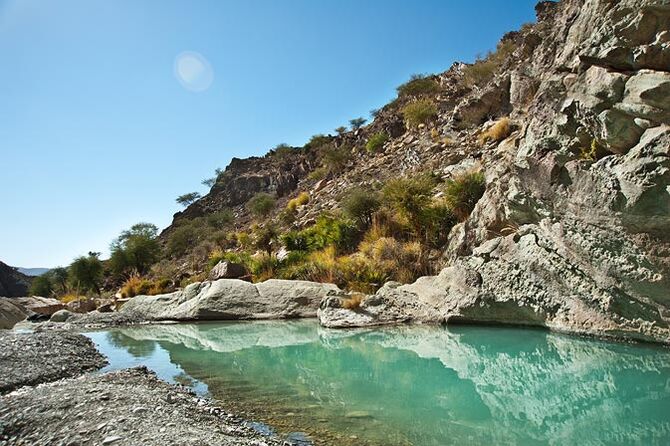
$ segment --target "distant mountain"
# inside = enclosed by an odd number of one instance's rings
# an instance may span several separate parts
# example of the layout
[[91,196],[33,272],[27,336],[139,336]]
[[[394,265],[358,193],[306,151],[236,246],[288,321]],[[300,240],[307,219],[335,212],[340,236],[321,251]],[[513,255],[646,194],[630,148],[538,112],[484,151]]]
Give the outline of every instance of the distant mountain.
[[0,296],[7,297],[15,297],[26,296],[28,292],[28,288],[30,284],[30,278],[17,270],[17,269],[10,266],[0,261]]
[[33,277],[40,276],[44,274],[50,270],[50,268],[30,268],[16,267],[17,270],[21,273],[27,276]]

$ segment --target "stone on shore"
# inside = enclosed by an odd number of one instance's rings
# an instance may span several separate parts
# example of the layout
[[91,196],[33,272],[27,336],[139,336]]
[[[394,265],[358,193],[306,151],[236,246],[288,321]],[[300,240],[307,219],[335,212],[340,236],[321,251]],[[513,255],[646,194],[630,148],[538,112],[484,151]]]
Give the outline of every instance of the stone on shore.
[[321,300],[325,297],[342,293],[336,285],[311,282],[273,279],[256,284],[237,279],[221,279],[214,281],[199,282],[191,284],[184,289],[173,293],[153,296],[136,296],[123,305],[121,312],[141,315],[148,320],[226,320],[249,319],[274,319],[315,317]]

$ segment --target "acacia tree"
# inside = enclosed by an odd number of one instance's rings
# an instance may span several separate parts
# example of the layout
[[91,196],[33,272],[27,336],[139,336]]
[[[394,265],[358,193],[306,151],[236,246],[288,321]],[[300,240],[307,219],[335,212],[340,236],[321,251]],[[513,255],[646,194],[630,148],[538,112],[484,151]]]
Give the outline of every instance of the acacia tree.
[[345,126],[339,126],[341,127],[338,127],[334,130],[340,135],[344,135],[342,134],[346,133],[347,129]]
[[357,130],[363,126],[367,121],[365,118],[359,117],[360,118],[355,118],[350,120],[349,122],[352,128],[352,129]]
[[201,194],[197,192],[190,192],[192,193],[187,193],[180,196],[176,198],[176,202],[180,204],[185,207],[186,207],[193,203],[200,198],[201,198]]

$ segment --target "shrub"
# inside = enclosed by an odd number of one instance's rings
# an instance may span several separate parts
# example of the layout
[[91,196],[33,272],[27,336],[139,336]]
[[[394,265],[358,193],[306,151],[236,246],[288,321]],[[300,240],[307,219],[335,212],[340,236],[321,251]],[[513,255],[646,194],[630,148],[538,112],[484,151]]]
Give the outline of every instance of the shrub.
[[137,223],[127,230],[122,232],[118,238],[111,243],[110,248],[110,257],[109,264],[110,268],[115,275],[119,276],[132,270],[136,271],[140,274],[146,273],[153,264],[157,262],[160,257],[161,252],[161,248],[157,239],[158,229],[155,225],[148,223]]
[[352,154],[351,147],[347,145],[343,145],[338,148],[330,147],[324,151],[323,160],[324,165],[328,172],[339,172],[344,168],[350,159]]
[[511,121],[508,117],[504,117],[499,120],[486,130],[480,134],[479,139],[479,144],[484,144],[490,141],[499,142],[505,139],[511,134],[512,130],[512,125]]
[[323,166],[313,170],[313,171],[309,173],[308,177],[309,179],[317,181],[322,179],[326,177],[329,172],[328,168],[324,166]]
[[499,66],[512,54],[515,49],[515,44],[511,41],[507,40],[499,43],[495,52],[489,52],[485,58],[478,58],[474,64],[466,66],[463,72],[465,84],[471,87],[481,86],[489,82],[493,77]]
[[433,78],[420,74],[416,74],[411,76],[409,81],[397,87],[398,97],[415,96],[437,93],[440,89],[438,82]]
[[312,149],[316,149],[330,142],[332,138],[328,136],[322,134],[318,134],[311,137],[309,142],[307,143],[305,147]]
[[415,127],[421,124],[425,124],[437,116],[437,109],[434,103],[428,99],[421,99],[406,105],[402,110],[402,112],[408,127]]
[[283,235],[281,239],[286,248],[290,250],[311,251],[317,251],[332,246],[339,250],[348,250],[355,247],[359,234],[357,229],[353,222],[339,218],[329,214],[321,214],[314,225],[299,231],[292,231]]
[[579,154],[579,159],[587,161],[595,161],[603,156],[606,152],[596,139],[592,139],[590,146],[586,148],[581,148]]
[[89,252],[88,256],[81,256],[75,259],[70,265],[68,269],[69,280],[72,286],[77,290],[83,292],[94,292],[100,295],[100,287],[103,276],[103,265],[99,258],[99,253],[93,252]]
[[204,231],[200,222],[197,218],[193,220],[187,220],[183,222],[178,226],[169,234],[167,244],[167,252],[170,256],[177,257],[184,255],[190,247],[197,245],[204,237]]
[[152,295],[163,294],[169,292],[173,289],[171,280],[164,278],[153,280],[134,274],[128,277],[128,278],[123,284],[120,290],[120,294],[124,298],[134,297],[140,295]]
[[391,237],[385,237],[372,242],[362,242],[359,248],[360,254],[366,258],[370,264],[372,268],[382,272],[385,277],[391,280],[407,283],[414,281],[418,276],[429,274],[430,269],[423,253],[420,242],[401,242]]
[[298,207],[302,206],[308,203],[310,198],[309,193],[305,192],[301,192],[296,198],[290,200],[287,204],[287,210],[294,212],[296,211]]
[[422,212],[430,203],[432,199],[432,191],[436,184],[435,179],[427,175],[422,175],[415,177],[409,177],[393,179],[387,182],[383,188],[382,193],[385,201],[389,206],[397,211],[405,218],[411,221],[416,221],[419,216]]
[[256,225],[252,229],[252,246],[257,249],[267,251],[265,252],[271,253],[274,242],[279,239],[279,233],[276,227],[272,224],[267,224],[263,226]]
[[457,219],[450,207],[446,204],[440,203],[434,203],[423,210],[420,216],[420,231],[419,235],[421,239],[422,243],[430,247],[437,248],[442,247],[447,241],[449,233],[453,227],[457,223]]
[[221,261],[227,261],[232,263],[236,263],[246,265],[250,265],[251,257],[247,253],[241,252],[225,251],[218,249],[213,251],[209,254],[208,265],[210,269],[217,265]]
[[305,231],[291,231],[286,233],[281,236],[281,240],[287,250],[292,251],[308,251],[310,248],[310,240],[308,236]]
[[216,229],[222,229],[232,224],[234,220],[233,212],[229,209],[225,209],[218,212],[213,213],[206,216],[206,221],[209,226]]
[[335,132],[339,134],[337,135],[342,135],[347,132],[347,128],[343,126],[342,126],[335,128]]
[[361,188],[353,188],[348,191],[340,204],[346,215],[350,218],[366,226],[371,224],[373,215],[379,208],[381,204],[378,192],[363,189]]
[[370,137],[366,145],[366,150],[369,152],[377,152],[382,149],[383,146],[388,139],[388,135],[384,132],[380,132]]
[[48,297],[52,295],[53,291],[53,286],[49,278],[42,275],[43,276],[38,276],[33,279],[29,289],[29,295],[35,296]]
[[448,181],[445,190],[445,201],[457,218],[462,221],[468,217],[474,208],[477,202],[485,192],[485,178],[483,173],[479,171],[474,171],[460,175],[453,179]]
[[176,202],[181,205],[186,207],[190,205],[194,202],[198,200],[202,196],[197,192],[192,192],[190,193],[184,194],[176,198]]
[[280,265],[280,263],[276,256],[276,255],[268,253],[262,253],[251,257],[248,266],[253,276],[254,283],[255,282],[263,281],[274,277],[276,272]]
[[259,217],[267,217],[271,213],[274,208],[276,203],[276,199],[273,195],[266,193],[260,192],[255,195],[247,202],[246,207],[254,216]]
[[60,297],[60,301],[65,304],[69,304],[68,303],[87,299],[87,297],[85,296],[73,293],[68,293]]
[[367,121],[367,120],[361,117],[357,118],[355,118],[350,120],[349,122],[353,130],[357,130],[363,126]]

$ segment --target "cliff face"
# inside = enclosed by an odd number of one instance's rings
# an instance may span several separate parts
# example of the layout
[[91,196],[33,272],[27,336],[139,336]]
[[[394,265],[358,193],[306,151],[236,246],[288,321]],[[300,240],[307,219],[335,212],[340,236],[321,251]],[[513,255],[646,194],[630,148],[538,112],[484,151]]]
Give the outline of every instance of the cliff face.
[[0,297],[17,297],[26,296],[28,292],[28,288],[30,284],[30,279],[26,276],[18,271],[14,268],[0,261]]
[[[452,229],[443,259],[446,268],[438,276],[423,278],[411,285],[388,284],[363,302],[361,311],[343,310],[337,297],[325,302],[321,312],[322,323],[332,326],[363,325],[403,320],[503,322],[546,326],[560,330],[670,342],[670,53],[670,0],[565,0],[559,3],[542,2],[537,5],[538,22],[502,38],[514,48],[501,62],[494,77],[483,86],[469,86],[462,63],[435,77],[441,88],[432,98],[439,108],[435,123],[416,129],[405,129],[400,112],[402,97],[382,109],[373,123],[362,129],[333,138],[334,143],[362,147],[370,136],[383,129],[391,137],[380,153],[368,154],[358,150],[343,170],[317,183],[306,174],[320,163],[319,151],[295,151],[282,161],[275,157],[234,161],[209,194],[176,218],[198,215],[242,203],[259,190],[276,192],[280,196],[291,196],[302,190],[310,191],[311,202],[299,210],[298,224],[309,221],[322,210],[337,207],[336,197],[347,188],[428,169],[449,177],[478,165],[486,173],[486,191],[467,220]],[[481,145],[476,141],[488,122],[508,115],[515,129],[506,139]]]

